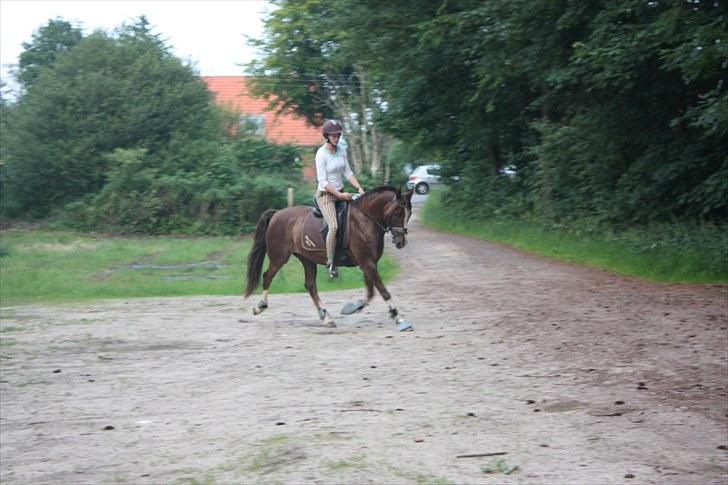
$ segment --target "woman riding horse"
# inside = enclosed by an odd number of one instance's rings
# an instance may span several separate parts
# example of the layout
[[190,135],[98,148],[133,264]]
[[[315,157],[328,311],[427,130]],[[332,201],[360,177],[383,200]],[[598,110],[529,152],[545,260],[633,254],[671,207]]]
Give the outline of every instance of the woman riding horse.
[[336,200],[352,200],[352,193],[342,192],[344,185],[344,178],[348,179],[353,186],[358,189],[359,194],[365,193],[349,166],[345,143],[339,143],[343,129],[337,121],[329,120],[323,126],[322,131],[325,142],[317,151],[315,159],[318,184],[315,199],[328,225],[328,234],[326,239],[327,259],[326,264],[330,278],[336,278],[338,274],[335,264],[335,249],[338,226],[335,206]]
[[[348,266],[358,266],[363,270],[367,291],[366,300],[345,308],[341,313],[352,313],[360,310],[372,300],[375,286],[389,307],[389,313],[401,330],[411,329],[411,325],[401,317],[378,272],[377,263],[383,253],[385,233],[391,232],[393,243],[399,250],[406,245],[407,224],[412,212],[411,200],[412,191],[402,194],[400,189],[389,187],[379,187],[350,203],[347,243],[340,260]],[[246,298],[253,293],[259,284],[263,262],[267,253],[269,264],[268,269],[263,275],[263,298],[253,310],[256,315],[262,313],[268,306],[268,292],[272,281],[279,269],[294,255],[302,262],[305,272],[305,285],[325,326],[335,327],[334,321],[321,303],[316,286],[317,264],[329,263],[329,254],[324,257],[322,249],[310,244],[315,237],[320,238],[321,221],[313,232],[307,232],[306,222],[312,211],[311,207],[295,206],[280,210],[271,209],[263,213],[257,224],[254,240],[247,262],[247,284],[244,294]]]

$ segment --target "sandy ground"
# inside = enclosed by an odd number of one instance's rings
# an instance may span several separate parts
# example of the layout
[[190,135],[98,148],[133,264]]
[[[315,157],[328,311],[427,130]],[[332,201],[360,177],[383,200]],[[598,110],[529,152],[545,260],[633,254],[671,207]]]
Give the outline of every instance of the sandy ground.
[[[654,284],[528,255],[505,246],[431,231],[417,223],[416,215],[404,250],[387,249],[406,269],[388,286],[405,317],[415,325],[415,332],[398,333],[380,297],[360,314],[337,317],[338,329],[321,328],[307,294],[270,296],[270,310],[255,318],[249,310],[258,298],[210,297],[124,300],[75,305],[2,308],[0,359],[0,483],[9,484],[439,483],[592,483],[725,484],[728,480],[728,287]],[[337,313],[344,303],[363,296],[363,290],[323,294],[325,304]]]

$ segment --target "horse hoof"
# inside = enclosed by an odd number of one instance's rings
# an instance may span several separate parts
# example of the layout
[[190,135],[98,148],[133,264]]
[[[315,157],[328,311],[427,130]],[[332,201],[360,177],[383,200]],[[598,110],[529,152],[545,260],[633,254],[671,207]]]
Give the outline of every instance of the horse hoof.
[[335,321],[331,320],[327,320],[329,321],[324,322],[324,327],[329,328],[336,328],[336,326]]
[[403,319],[399,319],[397,323],[398,330],[401,332],[404,331],[413,331],[414,329],[411,323]]
[[253,315],[257,315],[261,314],[264,310],[268,308],[268,307],[267,303],[263,300],[261,300],[257,305],[256,307],[253,307]]
[[358,300],[355,302],[347,302],[341,310],[341,314],[348,315],[355,313],[362,310],[367,304],[362,300]]

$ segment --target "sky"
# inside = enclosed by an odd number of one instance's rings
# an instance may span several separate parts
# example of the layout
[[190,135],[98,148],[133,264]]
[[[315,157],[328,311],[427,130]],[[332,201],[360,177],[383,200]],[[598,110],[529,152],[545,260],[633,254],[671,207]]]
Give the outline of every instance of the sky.
[[255,50],[247,45],[246,36],[260,38],[263,33],[263,17],[273,8],[264,0],[0,0],[0,60],[3,81],[9,83],[10,65],[16,65],[24,42],[31,42],[34,31],[47,24],[48,20],[60,17],[74,24],[80,24],[86,36],[98,29],[110,32],[125,22],[129,23],[141,15],[146,15],[154,34],[159,34],[177,57],[191,62],[202,75],[244,75],[244,68],[238,65],[250,62],[256,55]]

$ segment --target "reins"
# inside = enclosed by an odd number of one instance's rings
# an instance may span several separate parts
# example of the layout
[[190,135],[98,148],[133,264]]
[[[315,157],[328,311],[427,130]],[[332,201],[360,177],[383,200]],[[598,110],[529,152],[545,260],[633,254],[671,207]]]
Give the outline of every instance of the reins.
[[357,200],[358,201],[353,201],[350,205],[354,206],[371,221],[376,225],[386,234],[388,231],[387,227],[384,226],[377,221],[368,214],[364,209],[359,206],[359,201]]
[[[384,226],[376,220],[362,208],[359,205],[359,200],[355,200],[350,204],[354,206],[371,221],[376,225],[385,233],[390,232],[394,235],[399,234],[407,235],[407,228],[401,227],[391,226],[388,222],[386,217]],[[396,201],[396,196],[392,199]]]

